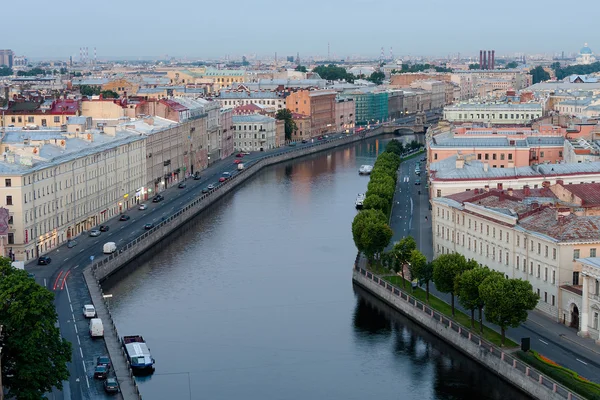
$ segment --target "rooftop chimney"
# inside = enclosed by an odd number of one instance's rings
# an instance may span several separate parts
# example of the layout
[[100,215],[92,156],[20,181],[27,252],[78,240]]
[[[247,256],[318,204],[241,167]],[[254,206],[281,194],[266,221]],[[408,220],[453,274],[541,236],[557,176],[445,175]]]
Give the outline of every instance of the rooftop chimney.
[[508,188],[508,189],[507,191],[509,196],[513,196],[513,190],[512,188]]
[[489,185],[486,185],[484,186],[485,192],[489,192],[490,188],[489,190]]
[[561,179],[560,179],[556,181],[556,184],[559,185],[564,186],[564,181]]
[[456,161],[456,169],[462,169],[464,166],[465,160],[461,158],[457,158]]
[[501,183],[497,183],[497,189],[502,190],[503,188],[503,184]]
[[479,194],[479,189],[477,188],[474,189],[474,194]]
[[530,196],[531,194],[530,188],[529,185],[524,185],[523,190],[525,196]]
[[483,166],[484,172],[488,172],[489,168],[489,164],[486,162],[482,164],[484,165]]

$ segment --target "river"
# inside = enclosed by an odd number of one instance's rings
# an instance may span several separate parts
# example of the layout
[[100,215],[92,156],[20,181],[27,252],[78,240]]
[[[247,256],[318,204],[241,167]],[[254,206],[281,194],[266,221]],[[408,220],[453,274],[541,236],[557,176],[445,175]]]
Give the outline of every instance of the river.
[[352,285],[351,270],[356,253],[351,234],[351,223],[355,214],[354,203],[357,193],[365,191],[368,179],[357,174],[360,164],[372,163],[389,138],[382,137],[266,169],[205,213],[105,283],[103,292],[112,294],[110,307],[120,335],[141,334],[147,341],[156,360],[156,374],[138,380],[144,400],[185,399],[303,399],[524,399],[528,398],[473,361]]

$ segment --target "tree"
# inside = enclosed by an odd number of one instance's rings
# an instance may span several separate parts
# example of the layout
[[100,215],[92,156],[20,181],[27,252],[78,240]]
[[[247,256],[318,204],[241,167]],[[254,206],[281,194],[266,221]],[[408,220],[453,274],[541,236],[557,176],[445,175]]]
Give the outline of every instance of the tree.
[[479,63],[472,63],[474,64],[469,64],[468,69],[471,70],[477,70],[481,68],[481,67]]
[[117,99],[119,98],[119,94],[118,93],[111,90],[104,90],[99,93],[104,97],[102,98],[110,98]]
[[382,211],[385,215],[389,217],[391,207],[390,202],[383,198],[382,198],[375,194],[371,194],[366,197],[363,203],[363,209],[371,209],[378,210]]
[[506,279],[501,274],[495,273],[487,277],[482,283],[479,288],[480,295],[485,305],[485,314],[486,320],[501,327],[502,341],[503,346],[505,342],[506,327],[516,327],[527,320],[527,311],[532,310],[537,304],[539,297],[533,290],[532,286],[529,282],[518,279]]
[[511,61],[513,62],[508,62],[505,67],[507,69],[513,69],[518,67],[518,63],[515,61]]
[[542,66],[538,66],[536,67],[530,71],[530,75],[532,75],[532,80],[533,84],[549,80],[550,79],[550,75],[547,71],[546,72]]
[[87,85],[81,85],[79,89],[82,96],[91,96],[98,95],[102,92],[101,91],[100,87]]
[[395,139],[391,139],[386,146],[386,150],[384,151],[395,154],[398,156],[402,156],[403,152],[404,152],[404,148],[403,144],[399,141]]
[[361,238],[363,249],[363,251],[369,260],[372,261],[376,255],[382,252],[389,243],[393,234],[393,232],[389,226],[384,222],[378,221],[380,222],[369,222],[362,233]]
[[386,217],[382,211],[378,210],[370,209],[368,210],[364,210],[357,214],[354,219],[352,223],[352,230],[353,238],[355,245],[359,251],[364,252],[364,249],[362,239],[363,234],[369,224],[381,222],[386,222]]
[[416,250],[416,242],[412,236],[406,236],[394,245],[393,252],[398,263],[401,273],[403,280],[403,288],[406,288],[405,282],[404,265],[409,262],[413,250]]
[[483,334],[482,311],[484,304],[479,292],[479,288],[484,280],[493,273],[489,268],[477,266],[464,272],[455,279],[455,292],[458,297],[459,303],[465,308],[471,311],[471,327],[474,328],[474,315],[476,307],[479,311],[480,330]]
[[372,195],[376,195],[383,198],[391,204],[395,190],[395,184],[385,183],[382,181],[373,181],[368,184],[368,189],[366,195],[368,197]]
[[285,121],[285,140],[290,140],[292,134],[297,128],[295,121],[293,119],[292,113],[288,108],[284,108],[277,111],[276,115],[276,119]]
[[415,249],[411,251],[410,260],[410,265],[409,269],[411,276],[412,280],[416,279],[419,280],[420,275],[425,268],[427,264],[427,259],[420,251]]
[[67,363],[71,361],[71,344],[61,337],[59,330],[56,326],[57,314],[53,303],[54,294],[38,284],[23,270],[13,268],[8,258],[0,257],[0,320],[3,326],[3,335],[0,339],[2,362],[2,381],[8,392],[8,398],[27,399],[41,399],[44,393],[51,391],[52,386],[62,389],[62,382],[69,378]]
[[352,74],[347,72],[345,68],[337,66],[333,64],[329,64],[328,66],[324,66],[324,65],[316,67],[312,71],[318,74],[321,78],[334,81],[339,80],[344,80],[348,82],[353,82],[356,77]]
[[306,67],[301,65],[297,65],[299,66],[296,66],[295,71],[306,73],[307,71]]
[[374,72],[366,79],[378,85],[382,84],[384,79],[385,79],[385,75],[384,73],[379,71],[376,71]]
[[12,73],[14,73],[12,69],[5,65],[1,65],[3,66],[0,66],[0,76],[9,76],[14,74]]
[[463,255],[456,253],[450,254],[443,254],[436,258],[433,262],[434,269],[433,274],[433,280],[438,290],[444,293],[451,293],[451,299],[452,315],[455,316],[455,304],[454,300],[455,290],[455,278],[468,269],[473,267],[473,264],[467,262],[467,261]]

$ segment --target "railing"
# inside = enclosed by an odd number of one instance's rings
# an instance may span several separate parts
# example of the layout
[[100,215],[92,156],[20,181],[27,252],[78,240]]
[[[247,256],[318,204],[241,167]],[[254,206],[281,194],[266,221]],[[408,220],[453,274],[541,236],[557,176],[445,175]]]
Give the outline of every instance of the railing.
[[[291,153],[296,153],[301,154],[307,150],[319,147],[334,142],[346,142],[350,143],[364,139],[366,137],[375,136],[379,133],[364,136],[354,135],[345,135],[341,136],[329,137],[329,138],[297,148],[291,148],[285,151],[275,154],[266,155],[259,159],[245,163],[245,168],[234,173],[231,178],[220,184],[208,193],[200,195],[198,198],[179,209],[178,211],[163,220],[151,229],[145,232],[120,248],[115,252],[97,262],[92,265],[92,272],[96,280],[98,280],[96,272],[102,266],[114,260],[124,253],[129,251],[141,242],[146,240],[160,230],[167,227],[177,218],[191,210],[194,216],[200,210],[193,210],[198,207],[209,198],[224,194],[240,176],[245,177],[259,171],[266,166],[288,159]],[[278,157],[281,160],[273,160]],[[371,133],[376,130],[368,132]]]
[[509,365],[514,369],[522,373],[527,377],[551,390],[567,400],[577,400],[582,399],[574,394],[568,389],[534,369],[498,347],[482,338],[477,334],[472,332],[467,328],[443,315],[402,290],[363,268],[359,264],[361,259],[360,254],[356,257],[354,268],[358,273],[382,287],[395,296],[403,300],[432,319],[440,323],[447,328],[453,330],[456,334],[486,350],[489,350],[489,354],[495,357]]

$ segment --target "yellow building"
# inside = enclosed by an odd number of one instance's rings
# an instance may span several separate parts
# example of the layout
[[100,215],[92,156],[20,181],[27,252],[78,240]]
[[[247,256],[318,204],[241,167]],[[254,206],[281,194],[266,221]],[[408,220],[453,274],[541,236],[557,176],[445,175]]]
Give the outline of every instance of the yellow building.
[[209,92],[217,92],[222,88],[229,87],[234,83],[242,83],[246,82],[247,75],[245,70],[216,69],[203,67],[184,70],[172,70],[167,72],[167,77],[169,78],[172,85],[202,84],[206,86]]
[[125,93],[129,96],[130,95],[136,95],[140,87],[140,85],[134,82],[121,78],[119,79],[113,80],[109,82],[102,85],[102,91],[106,91],[108,90],[113,91],[119,94],[119,96],[123,96]]

